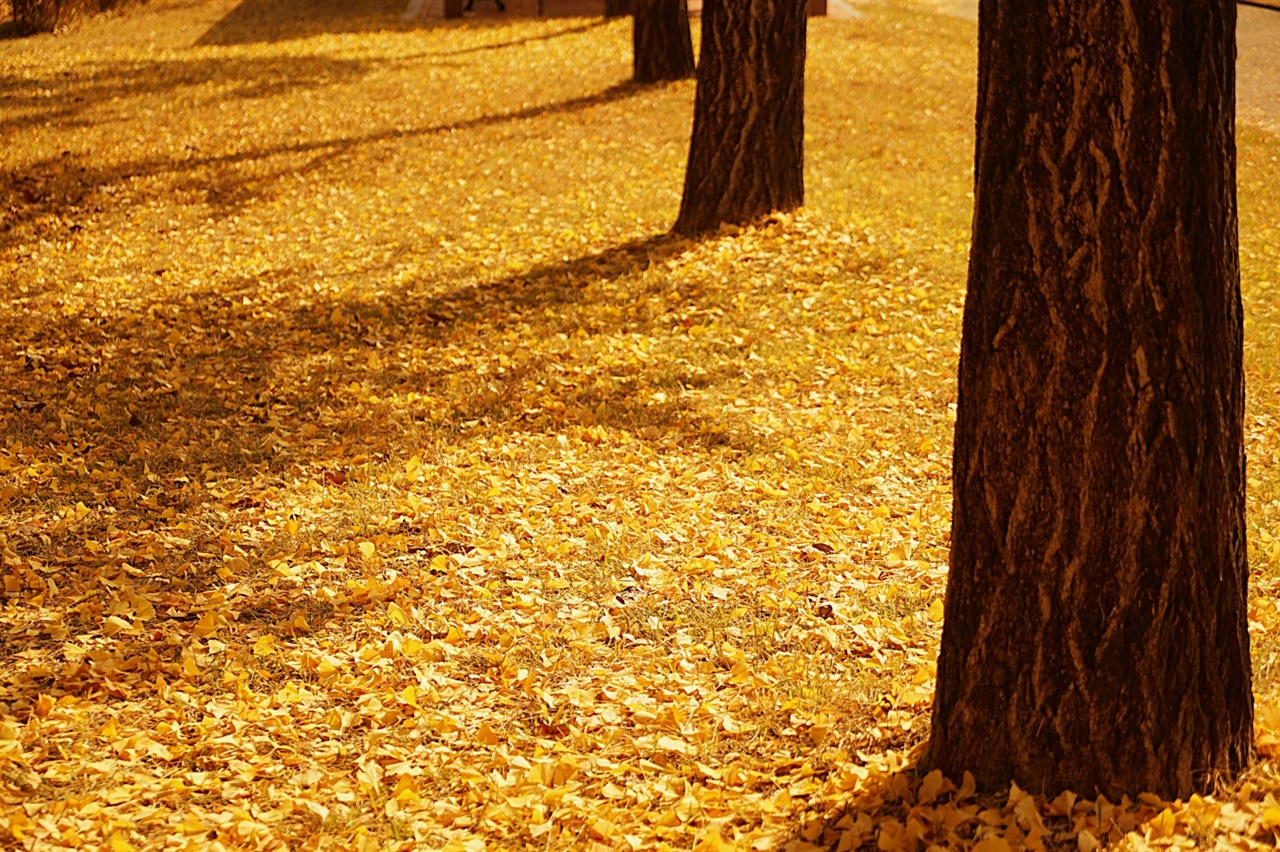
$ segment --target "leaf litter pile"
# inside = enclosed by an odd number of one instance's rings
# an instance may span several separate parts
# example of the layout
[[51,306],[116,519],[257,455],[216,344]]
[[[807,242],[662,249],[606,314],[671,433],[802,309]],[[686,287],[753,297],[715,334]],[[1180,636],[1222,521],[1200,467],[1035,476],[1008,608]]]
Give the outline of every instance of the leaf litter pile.
[[25,849],[868,849],[1271,848],[1280,824],[1280,713],[1272,699],[1280,641],[1280,315],[1280,139],[1241,124],[1242,274],[1248,320],[1250,523],[1259,760],[1242,782],[1215,797],[1176,802],[974,794],[971,780],[916,771],[933,688],[949,530],[949,453],[971,190],[973,28],[901,3],[810,25],[807,210],[689,242],[664,235],[678,207],[694,85],[629,86],[629,25],[588,19],[402,24],[397,3],[160,2],[52,37],[0,44],[0,375],[0,485],[4,655],[0,683],[0,833]]

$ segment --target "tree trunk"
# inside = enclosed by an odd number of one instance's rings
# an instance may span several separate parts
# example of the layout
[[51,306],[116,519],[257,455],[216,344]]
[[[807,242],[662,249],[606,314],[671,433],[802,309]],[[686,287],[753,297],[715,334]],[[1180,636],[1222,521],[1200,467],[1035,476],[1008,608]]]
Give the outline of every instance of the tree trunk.
[[13,0],[13,14],[16,31],[23,36],[53,31],[61,21],[62,0]]
[[632,4],[631,0],[605,0],[605,17],[622,17],[631,14],[631,10]]
[[806,27],[805,0],[705,0],[702,16],[702,44],[698,70],[693,129],[681,208],[674,230],[682,234],[696,234],[715,229],[721,222],[744,223],[775,210],[789,210],[803,203],[803,95]]
[[1246,610],[1247,580],[1244,498],[1242,319],[1238,273],[1234,130],[1234,0],[1160,0],[1131,4],[1100,0],[982,0],[981,11],[974,232],[960,358],[951,566],[933,717],[931,762],[954,778],[969,769],[987,789],[1015,782],[1034,791],[1185,796],[1235,774],[1251,754],[1252,703]]
[[633,62],[635,83],[648,83],[679,80],[693,76],[695,68],[687,6],[687,0],[633,0]]

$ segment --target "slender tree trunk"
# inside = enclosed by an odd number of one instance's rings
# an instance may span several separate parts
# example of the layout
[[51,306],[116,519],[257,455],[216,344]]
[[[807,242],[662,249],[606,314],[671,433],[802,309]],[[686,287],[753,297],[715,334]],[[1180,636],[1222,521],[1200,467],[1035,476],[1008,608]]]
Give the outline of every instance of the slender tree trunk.
[[633,48],[634,80],[639,83],[651,83],[684,79],[693,76],[695,67],[687,5],[687,0],[633,0]]
[[803,203],[803,95],[806,27],[806,0],[705,0],[702,17],[702,46],[699,60],[693,129],[681,208],[674,230],[685,235],[714,230],[721,222],[744,223],[772,211],[793,209]]
[[62,4],[61,0],[13,0],[13,15],[17,32],[21,35],[30,35],[43,32],[52,32],[61,21]]
[[1187,795],[1241,770],[1251,751],[1252,706],[1246,608],[1242,339],[1235,188],[1234,67],[1235,0],[1152,0],[1132,4],[1101,0],[982,0],[974,231],[960,360],[951,565],[931,741],[931,763],[956,778],[967,769],[988,789],[1014,781],[1032,790]]

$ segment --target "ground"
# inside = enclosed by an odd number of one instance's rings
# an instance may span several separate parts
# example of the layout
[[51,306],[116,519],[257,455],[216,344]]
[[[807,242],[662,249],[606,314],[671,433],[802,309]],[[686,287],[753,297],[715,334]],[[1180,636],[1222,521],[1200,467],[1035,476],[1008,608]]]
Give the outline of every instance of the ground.
[[666,235],[678,207],[694,85],[629,86],[629,24],[596,20],[404,24],[398,2],[162,1],[52,36],[0,43],[0,377],[0,543],[4,577],[0,695],[0,825],[13,845],[31,849],[552,849],[1073,848],[1214,845],[1269,849],[1280,821],[1275,684],[1280,615],[1280,339],[1280,138],[1244,121],[1239,128],[1242,267],[1247,319],[1249,522],[1260,758],[1241,783],[1187,803],[973,795],[964,781],[915,771],[932,692],[949,529],[949,448],[970,210],[974,62],[972,25],[889,3],[811,25],[806,138],[808,207],[693,243]]

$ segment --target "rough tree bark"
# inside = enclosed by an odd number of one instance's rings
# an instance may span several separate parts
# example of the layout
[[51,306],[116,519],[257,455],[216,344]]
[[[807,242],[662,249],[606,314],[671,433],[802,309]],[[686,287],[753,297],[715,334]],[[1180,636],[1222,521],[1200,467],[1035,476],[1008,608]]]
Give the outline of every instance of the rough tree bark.
[[695,65],[686,0],[633,0],[633,78],[638,83],[650,83],[679,80],[694,76]]
[[696,234],[715,229],[722,222],[743,223],[775,210],[793,209],[803,203],[803,108],[806,19],[806,0],[706,0],[703,7],[701,55],[698,66],[693,130],[680,213],[674,228],[677,233]]
[[1241,770],[1251,750],[1252,706],[1246,608],[1242,339],[1235,188],[1234,71],[1235,0],[1153,0],[1133,4],[1101,0],[982,0],[981,11],[974,232],[960,358],[951,567],[930,750],[931,763],[956,778],[967,769],[988,789],[1013,781],[1032,790],[1187,795]]
[[59,0],[13,0],[13,12],[15,27],[19,35],[30,35],[43,32],[52,32],[63,20],[63,3]]

